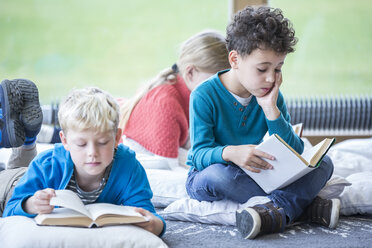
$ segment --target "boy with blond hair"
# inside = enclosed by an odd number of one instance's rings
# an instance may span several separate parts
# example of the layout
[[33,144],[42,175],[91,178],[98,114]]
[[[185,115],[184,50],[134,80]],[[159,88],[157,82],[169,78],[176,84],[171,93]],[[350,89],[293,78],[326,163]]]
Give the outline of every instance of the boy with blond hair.
[[6,205],[3,216],[21,215],[29,217],[52,212],[55,206],[50,205],[50,200],[55,194],[55,190],[66,189],[74,191],[82,200],[86,204],[97,202],[131,206],[137,207],[137,211],[148,218],[150,222],[135,224],[161,237],[165,230],[165,222],[156,212],[151,202],[152,194],[145,171],[135,157],[135,153],[122,144],[118,145],[121,135],[121,131],[118,127],[119,117],[119,109],[118,105],[111,95],[97,88],[90,87],[78,90],[73,90],[60,105],[58,116],[61,128],[60,137],[63,144],[56,144],[54,148],[38,155],[31,163],[28,170],[18,183],[11,198]]

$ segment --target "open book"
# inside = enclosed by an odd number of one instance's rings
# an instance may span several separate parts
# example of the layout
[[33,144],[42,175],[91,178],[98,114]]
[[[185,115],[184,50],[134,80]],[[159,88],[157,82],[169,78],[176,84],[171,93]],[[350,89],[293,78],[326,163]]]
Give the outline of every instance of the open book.
[[56,197],[51,198],[50,204],[56,206],[60,206],[63,208],[55,208],[51,214],[40,214],[35,217],[36,223],[40,225],[72,226],[90,227],[95,226],[115,225],[145,222],[149,220],[134,210],[134,207],[104,203],[97,203],[84,205],[80,198],[73,192],[69,190],[56,190]]
[[327,138],[311,148],[306,150],[300,155],[280,137],[276,133],[267,138],[260,144],[256,146],[256,149],[263,151],[275,157],[275,160],[270,160],[263,158],[273,166],[273,170],[261,170],[260,173],[255,173],[245,169],[243,170],[267,193],[271,193],[273,190],[282,188],[292,183],[308,173],[320,165],[320,163],[323,158],[335,141],[334,137],[331,139]]

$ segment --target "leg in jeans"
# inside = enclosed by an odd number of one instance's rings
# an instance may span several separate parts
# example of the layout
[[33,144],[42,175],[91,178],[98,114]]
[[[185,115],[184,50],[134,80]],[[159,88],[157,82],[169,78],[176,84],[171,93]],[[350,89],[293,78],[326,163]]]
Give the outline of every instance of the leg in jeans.
[[276,190],[271,193],[269,197],[274,203],[276,205],[284,209],[291,222],[301,215],[303,211],[313,200],[320,191],[325,185],[330,178],[333,172],[333,164],[331,160],[328,156],[325,156],[322,161],[319,167],[288,186],[280,190]]
[[324,186],[333,173],[333,165],[331,159],[326,155],[318,169],[316,169],[290,185],[282,189],[273,191],[270,195],[267,194],[243,171],[237,166],[220,164],[214,164],[199,172],[195,170],[190,171],[186,184],[186,188],[188,193],[191,198],[201,201],[216,201],[226,199],[241,203],[245,202],[254,196],[268,196],[274,203],[278,207],[283,208],[291,221],[300,216],[303,211],[312,201]]
[[213,164],[201,171],[200,172],[195,170],[190,171],[186,184],[187,191],[190,197],[202,201],[208,201],[229,200],[241,203],[245,202],[254,196],[266,196],[267,194],[243,171],[237,165]]
[[23,175],[26,172],[27,168],[15,168],[17,169],[12,169],[0,171],[0,216],[1,218],[2,214],[7,202],[8,202],[12,195],[15,187],[19,180]]
[[258,235],[281,232],[284,230],[286,225],[292,222],[304,211],[303,221],[316,223],[329,228],[336,228],[339,217],[340,201],[337,199],[331,199],[331,200],[316,198],[315,197],[319,192],[331,175],[333,170],[333,165],[331,160],[326,156],[320,166],[309,173],[292,184],[280,190],[275,190],[268,196],[272,201],[268,203],[256,205],[251,207],[240,209],[236,211],[236,224],[238,229],[244,238],[253,239]]

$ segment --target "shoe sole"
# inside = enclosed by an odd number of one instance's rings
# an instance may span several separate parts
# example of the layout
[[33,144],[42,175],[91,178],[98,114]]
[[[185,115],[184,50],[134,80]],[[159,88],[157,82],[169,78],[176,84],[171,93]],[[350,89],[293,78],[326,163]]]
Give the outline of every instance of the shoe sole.
[[246,209],[237,210],[236,213],[236,225],[239,231],[245,240],[246,239],[252,239],[256,237],[259,233],[261,228],[261,219],[259,215],[255,210],[251,208]]
[[36,136],[39,132],[41,127],[43,117],[41,108],[38,106],[33,105],[31,106],[25,106],[21,113],[22,115],[22,121],[25,128],[27,138],[28,137],[32,137]]
[[21,94],[13,85],[9,80],[3,80],[1,85],[3,92],[4,101],[2,104],[2,109],[4,110],[3,115],[6,121],[6,130],[9,142],[10,147],[19,147],[24,143],[25,137],[24,131],[23,127],[20,122],[17,118],[13,118],[13,115],[18,115],[19,111],[22,107],[22,98]]
[[340,205],[340,200],[338,199],[331,199],[332,203],[332,208],[330,221],[329,228],[333,229],[337,226],[339,219]]
[[17,86],[21,91],[24,103],[24,107],[21,113],[21,120],[25,128],[25,132],[27,137],[34,137],[39,133],[43,119],[42,108],[41,110],[39,99],[39,93],[36,85],[32,81],[25,79],[15,79]]

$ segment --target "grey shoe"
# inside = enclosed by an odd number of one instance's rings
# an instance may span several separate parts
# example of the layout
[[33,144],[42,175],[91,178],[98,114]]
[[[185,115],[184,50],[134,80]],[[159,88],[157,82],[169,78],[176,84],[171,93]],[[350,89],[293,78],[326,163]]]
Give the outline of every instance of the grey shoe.
[[285,230],[286,222],[286,217],[284,209],[275,207],[271,201],[269,203],[257,205],[236,211],[236,225],[238,229],[242,235],[244,239],[254,239],[256,236],[264,234],[283,232]]

